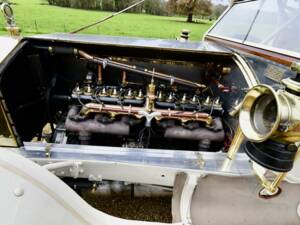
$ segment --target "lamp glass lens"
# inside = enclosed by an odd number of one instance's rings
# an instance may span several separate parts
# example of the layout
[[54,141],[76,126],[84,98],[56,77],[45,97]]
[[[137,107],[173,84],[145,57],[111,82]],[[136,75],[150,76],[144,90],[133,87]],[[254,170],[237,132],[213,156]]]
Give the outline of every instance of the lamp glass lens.
[[265,94],[256,99],[251,110],[251,120],[252,126],[256,131],[258,133],[262,135],[265,135],[269,133],[272,129],[276,121],[277,115],[277,106],[276,101],[273,95],[267,94]]

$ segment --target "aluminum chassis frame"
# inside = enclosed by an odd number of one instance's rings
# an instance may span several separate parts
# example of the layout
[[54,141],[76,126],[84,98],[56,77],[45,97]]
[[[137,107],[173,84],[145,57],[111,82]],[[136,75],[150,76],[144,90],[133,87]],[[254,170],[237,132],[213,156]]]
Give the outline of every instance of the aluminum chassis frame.
[[52,170],[57,176],[62,177],[87,178],[91,181],[111,180],[115,180],[136,183],[150,184],[166,186],[173,186],[174,180],[177,173],[183,172],[187,174],[195,176],[201,176],[211,174],[216,174],[224,176],[253,176],[252,167],[247,155],[240,152],[229,171],[222,171],[222,166],[227,154],[221,153],[169,150],[146,149],[93,146],[57,144],[26,143],[18,152],[23,156],[41,165],[53,163],[73,161],[75,166],[63,166]]

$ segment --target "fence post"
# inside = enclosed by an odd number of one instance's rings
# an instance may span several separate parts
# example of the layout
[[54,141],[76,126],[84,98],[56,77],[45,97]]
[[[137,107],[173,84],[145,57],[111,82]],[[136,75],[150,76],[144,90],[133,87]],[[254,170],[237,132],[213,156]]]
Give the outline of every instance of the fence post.
[[38,32],[38,27],[37,22],[38,21],[34,20],[35,28],[36,32]]

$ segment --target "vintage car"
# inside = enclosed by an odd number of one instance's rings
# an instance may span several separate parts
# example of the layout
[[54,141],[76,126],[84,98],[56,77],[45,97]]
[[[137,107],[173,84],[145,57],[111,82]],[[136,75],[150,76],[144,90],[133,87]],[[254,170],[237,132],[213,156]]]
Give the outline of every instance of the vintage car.
[[[168,195],[172,198],[169,204],[171,212],[161,210],[160,214],[171,213],[173,224],[216,225],[300,225],[300,166],[298,149],[300,138],[300,43],[300,0],[250,0],[244,1],[232,1],[227,10],[206,34],[202,42],[188,41],[185,33],[180,40],[169,40],[87,35],[71,33],[40,35],[20,38],[10,5],[4,3],[2,7],[11,36],[0,38],[0,126],[0,225],[26,225],[99,224],[103,225],[126,224],[162,225],[161,221],[147,221],[122,219],[95,209],[78,194],[82,188],[91,185],[99,195],[117,194],[121,196],[128,189],[133,197],[139,188],[139,194],[151,198]],[[101,191],[104,182],[108,191]]]

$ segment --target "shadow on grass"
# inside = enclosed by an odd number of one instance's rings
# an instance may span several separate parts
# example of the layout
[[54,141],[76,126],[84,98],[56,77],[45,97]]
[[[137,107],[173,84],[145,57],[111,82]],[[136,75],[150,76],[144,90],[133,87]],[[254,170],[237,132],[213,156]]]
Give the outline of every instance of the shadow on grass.
[[206,25],[212,23],[212,21],[207,21],[199,20],[195,20],[191,22],[187,22],[186,20],[170,20],[177,23],[193,24],[202,24]]

